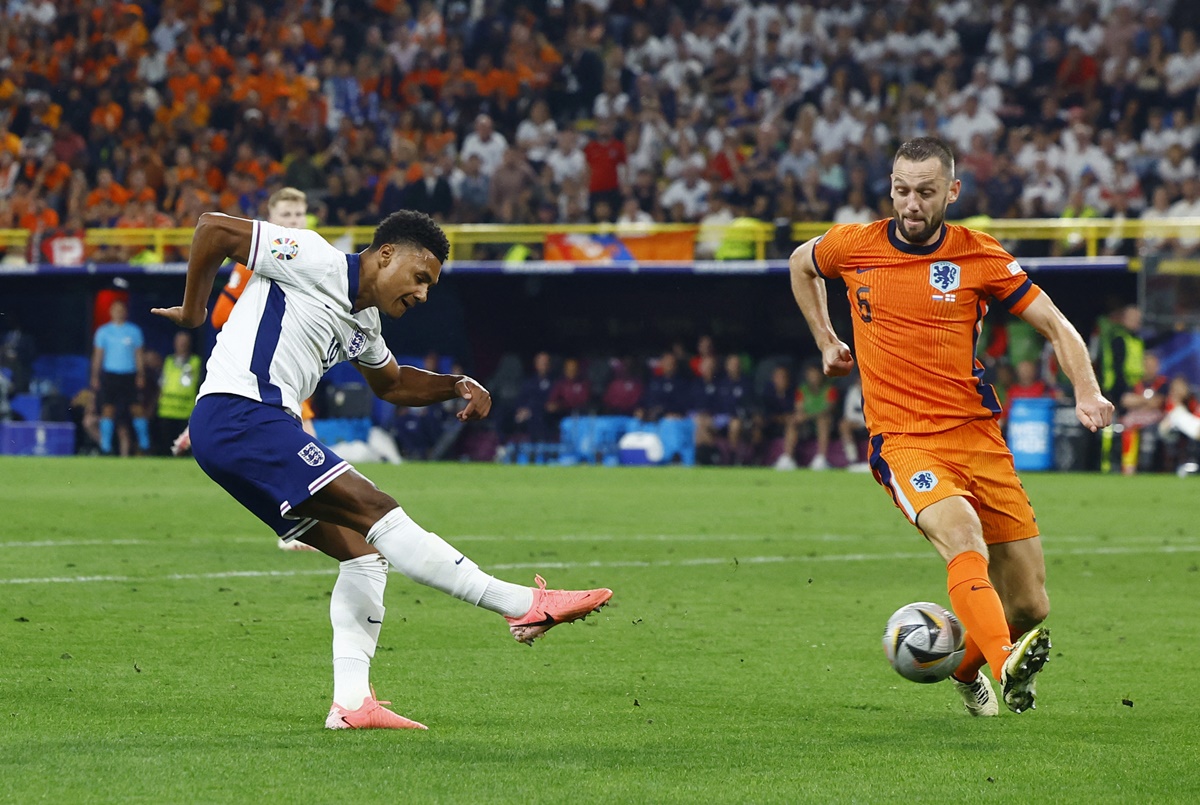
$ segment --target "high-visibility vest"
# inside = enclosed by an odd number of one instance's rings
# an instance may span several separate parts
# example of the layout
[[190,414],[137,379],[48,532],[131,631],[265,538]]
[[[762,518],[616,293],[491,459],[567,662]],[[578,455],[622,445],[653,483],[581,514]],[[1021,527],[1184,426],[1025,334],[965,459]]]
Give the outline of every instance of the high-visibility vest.
[[1118,371],[1115,365],[1112,345],[1114,340],[1120,338],[1125,344],[1125,352],[1123,366],[1124,391],[1130,389],[1143,378],[1144,341],[1124,327],[1110,320],[1101,319],[1100,326],[1101,343],[1100,348],[1102,375],[1101,380],[1103,389],[1107,392],[1113,389],[1117,383]]
[[715,256],[716,260],[754,260],[757,255],[758,234],[762,227],[762,222],[754,218],[743,216],[734,219],[728,224],[723,238],[716,251]]
[[183,420],[188,419],[195,406],[195,402],[200,382],[201,360],[198,355],[191,355],[182,365],[173,354],[164,361],[162,371],[162,379],[158,407],[159,418]]

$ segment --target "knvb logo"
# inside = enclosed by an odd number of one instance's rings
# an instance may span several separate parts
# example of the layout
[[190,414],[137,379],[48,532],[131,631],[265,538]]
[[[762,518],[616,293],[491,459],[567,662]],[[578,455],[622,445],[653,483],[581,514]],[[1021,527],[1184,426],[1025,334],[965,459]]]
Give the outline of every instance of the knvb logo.
[[961,268],[952,262],[940,261],[930,265],[930,284],[935,288],[945,293],[959,288],[960,282]]
[[921,471],[914,474],[910,479],[910,483],[916,491],[925,492],[930,491],[937,485],[938,481],[937,477],[930,471]]

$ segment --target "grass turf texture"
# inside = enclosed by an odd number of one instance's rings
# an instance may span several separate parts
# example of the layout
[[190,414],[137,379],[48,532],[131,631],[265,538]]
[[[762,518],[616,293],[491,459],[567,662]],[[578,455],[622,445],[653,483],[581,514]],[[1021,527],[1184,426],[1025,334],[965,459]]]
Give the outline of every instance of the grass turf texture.
[[322,728],[331,693],[327,602],[335,565],[324,556],[278,552],[271,534],[187,461],[0,459],[0,800],[8,802],[520,802],[1046,801],[1197,801],[1200,707],[1193,686],[1200,622],[1196,617],[1200,554],[1194,478],[1029,475],[1025,478],[1045,534],[1055,644],[1035,712],[973,721],[947,684],[923,686],[901,680],[885,663],[879,637],[887,616],[902,603],[927,599],[947,603],[944,569],[868,475],[757,470],[553,468],[415,464],[367,469],[412,515],[491,571],[528,584],[539,569],[554,587],[612,586],[615,604],[582,624],[561,627],[530,649],[512,642],[503,620],[394,575],[372,681],[397,711],[431,725],[430,732],[330,732]]

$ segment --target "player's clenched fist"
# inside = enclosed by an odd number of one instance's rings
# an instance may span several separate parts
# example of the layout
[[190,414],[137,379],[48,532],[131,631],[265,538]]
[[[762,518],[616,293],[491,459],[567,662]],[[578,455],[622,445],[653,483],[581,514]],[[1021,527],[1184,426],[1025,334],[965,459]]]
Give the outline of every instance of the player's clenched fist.
[[848,375],[853,369],[854,361],[848,345],[840,341],[825,347],[822,352],[823,368],[825,376],[838,377]]

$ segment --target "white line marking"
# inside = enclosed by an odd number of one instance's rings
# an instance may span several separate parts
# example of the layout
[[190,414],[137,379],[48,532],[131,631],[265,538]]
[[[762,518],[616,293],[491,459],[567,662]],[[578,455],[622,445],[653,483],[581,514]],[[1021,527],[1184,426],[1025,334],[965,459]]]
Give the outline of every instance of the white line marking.
[[4,549],[11,548],[42,548],[61,547],[147,545],[151,541],[136,539],[119,539],[115,540],[45,540],[18,542],[0,542],[0,548]]
[[[797,534],[793,535],[765,534],[657,534],[632,535],[602,534],[512,535],[455,535],[449,538],[452,543],[497,542],[582,542],[586,543],[657,542],[705,543],[760,542],[787,544],[826,543],[869,540],[891,540],[897,537],[896,533],[867,535],[825,534]],[[107,540],[64,540],[15,541],[9,542],[0,540],[0,550],[11,548],[47,548],[89,546],[133,546],[162,544],[165,540],[119,539]],[[1195,539],[1186,539],[1179,536],[1142,535],[1120,537],[1121,544],[1194,543]],[[1051,535],[1047,544],[1056,545],[1070,543],[1105,544],[1105,540],[1093,535]],[[266,532],[257,536],[221,537],[219,543],[274,545],[273,538]],[[209,540],[191,537],[170,539],[173,544],[212,545]],[[920,544],[920,535],[903,532],[912,536],[914,544]]]
[[[574,562],[553,562],[549,561],[493,564],[488,567],[495,570],[540,569],[577,569],[683,567],[743,564],[759,564],[891,561],[932,559],[937,556],[931,550],[917,552],[899,552],[880,554],[863,553],[807,556],[702,557],[687,559],[650,561],[642,560]],[[124,583],[148,583],[158,581],[178,581],[234,578],[289,577],[323,575],[335,575],[336,567],[318,569],[292,570],[248,570],[141,577],[106,575],[86,576],[0,579],[0,585],[109,582]],[[1075,556],[1200,553],[1200,545],[1116,546],[1045,551],[1046,556],[1067,555]]]

